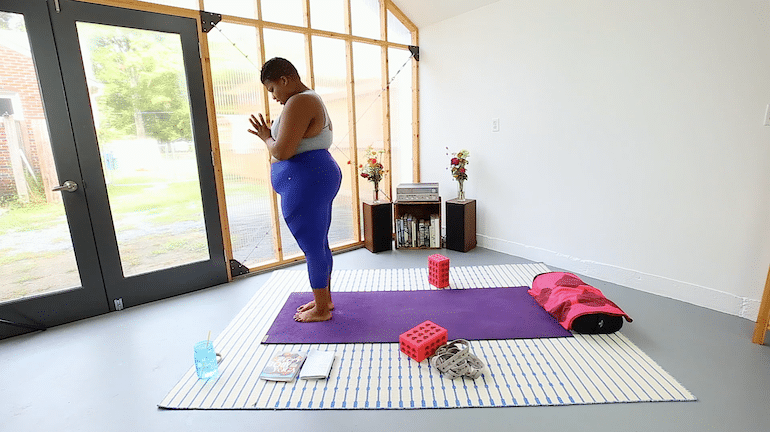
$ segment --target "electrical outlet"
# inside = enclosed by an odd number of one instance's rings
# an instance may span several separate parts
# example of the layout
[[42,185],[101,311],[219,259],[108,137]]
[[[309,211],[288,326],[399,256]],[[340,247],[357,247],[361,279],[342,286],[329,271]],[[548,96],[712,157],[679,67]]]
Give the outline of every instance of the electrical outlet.
[[770,126],[770,104],[767,105],[765,116],[764,119],[764,126]]
[[492,121],[492,132],[499,132],[500,127],[499,118],[493,118]]

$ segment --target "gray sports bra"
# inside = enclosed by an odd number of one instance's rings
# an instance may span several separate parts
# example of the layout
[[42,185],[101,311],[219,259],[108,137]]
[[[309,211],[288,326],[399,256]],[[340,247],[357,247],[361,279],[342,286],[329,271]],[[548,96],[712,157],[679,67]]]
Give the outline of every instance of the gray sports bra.
[[[308,90],[299,94],[312,94],[320,100],[324,111],[324,124],[323,128],[319,134],[315,136],[307,138],[303,138],[300,142],[296,152],[297,154],[313,150],[328,149],[331,147],[333,138],[332,134],[330,118],[321,98],[317,93],[312,90]],[[271,135],[276,138],[281,118],[281,117],[280,115],[273,123],[271,129]]]

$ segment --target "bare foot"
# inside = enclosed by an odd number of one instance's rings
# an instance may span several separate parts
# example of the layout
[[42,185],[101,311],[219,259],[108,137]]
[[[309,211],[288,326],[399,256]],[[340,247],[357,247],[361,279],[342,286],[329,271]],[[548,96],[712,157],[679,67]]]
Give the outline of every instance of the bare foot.
[[332,318],[332,314],[330,310],[325,313],[319,313],[317,308],[313,307],[312,309],[302,312],[295,313],[294,320],[298,322],[317,322],[329,320]]
[[[311,301],[297,308],[297,312],[304,312],[312,309],[315,308],[315,301]],[[328,306],[329,311],[330,310],[334,310],[334,304],[330,302]]]

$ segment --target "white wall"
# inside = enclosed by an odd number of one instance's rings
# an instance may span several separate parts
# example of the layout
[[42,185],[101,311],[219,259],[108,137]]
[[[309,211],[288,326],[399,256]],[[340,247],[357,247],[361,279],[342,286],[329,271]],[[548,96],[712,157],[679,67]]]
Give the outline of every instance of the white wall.
[[[467,196],[478,200],[478,239],[481,246],[539,261],[590,276],[755,320],[770,260],[770,127],[762,126],[765,109],[770,100],[770,2],[741,0],[631,1],[599,0],[504,0],[420,29],[421,141],[422,181],[440,181],[444,199],[452,198],[457,189],[449,174],[446,149],[471,151]],[[491,132],[492,118],[500,118],[500,132]]]

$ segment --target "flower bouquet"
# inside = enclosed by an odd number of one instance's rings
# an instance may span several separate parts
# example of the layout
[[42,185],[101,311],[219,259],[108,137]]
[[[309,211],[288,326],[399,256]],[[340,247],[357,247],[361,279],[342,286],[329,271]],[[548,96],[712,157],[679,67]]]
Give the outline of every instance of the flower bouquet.
[[456,153],[452,153],[452,157],[450,161],[450,167],[453,178],[458,181],[458,195],[457,199],[463,201],[465,200],[464,187],[464,182],[468,177],[465,166],[468,164],[469,151],[464,149]]
[[379,183],[382,179],[385,172],[383,164],[378,159],[378,155],[380,158],[385,151],[381,150],[378,151],[368,147],[364,156],[366,159],[366,163],[359,165],[360,176],[372,182],[374,187],[374,201],[379,201]]

